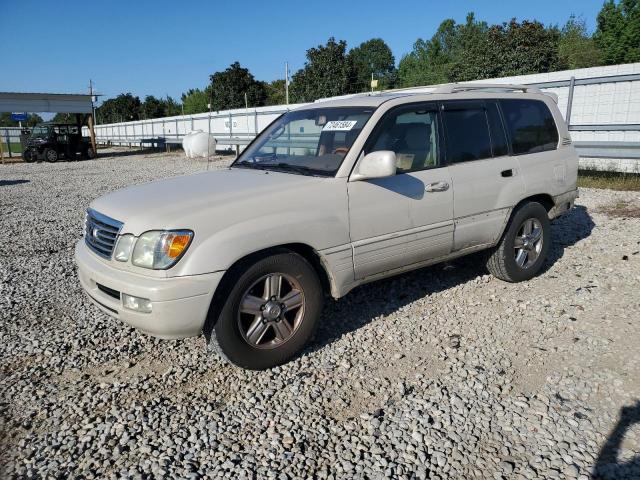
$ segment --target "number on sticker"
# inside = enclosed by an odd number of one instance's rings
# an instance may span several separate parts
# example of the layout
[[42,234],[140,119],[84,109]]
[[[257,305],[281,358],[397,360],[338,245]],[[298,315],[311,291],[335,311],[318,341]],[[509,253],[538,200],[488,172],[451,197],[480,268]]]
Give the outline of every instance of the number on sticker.
[[349,131],[357,124],[357,120],[351,120],[347,121],[331,121],[327,122],[322,131]]

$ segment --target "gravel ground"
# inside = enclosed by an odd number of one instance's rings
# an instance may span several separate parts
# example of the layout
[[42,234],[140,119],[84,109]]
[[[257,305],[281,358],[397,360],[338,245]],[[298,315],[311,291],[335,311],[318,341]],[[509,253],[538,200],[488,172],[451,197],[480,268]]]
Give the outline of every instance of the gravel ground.
[[[640,217],[640,193],[582,190],[578,205],[568,216],[554,222],[552,254],[544,274],[526,283],[510,285],[488,276],[475,256],[360,287],[339,301],[328,301],[317,338],[299,359],[267,372],[248,372],[225,364],[205,350],[203,338],[164,342],[144,335],[101,313],[86,300],[77,281],[72,254],[75,241],[80,236],[84,209],[93,198],[124,185],[204,170],[206,162],[165,154],[128,155],[126,151],[93,161],[52,164],[17,164],[0,166],[0,223],[3,247],[0,251],[0,477],[141,478],[161,477],[302,478],[640,478]],[[212,168],[227,165],[221,159]]]

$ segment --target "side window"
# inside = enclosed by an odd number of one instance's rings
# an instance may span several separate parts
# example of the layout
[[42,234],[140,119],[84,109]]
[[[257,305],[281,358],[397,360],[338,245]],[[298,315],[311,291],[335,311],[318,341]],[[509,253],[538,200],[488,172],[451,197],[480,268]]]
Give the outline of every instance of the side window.
[[505,99],[500,101],[512,145],[513,154],[527,154],[557,149],[558,133],[552,114],[543,102],[534,100]]
[[444,116],[446,132],[447,154],[448,161],[454,163],[477,160],[492,157],[491,144],[486,112],[484,108],[480,106],[467,108],[449,107],[445,104]]
[[365,147],[365,153],[383,150],[395,151],[397,164],[397,173],[405,173],[434,167],[438,166],[438,131],[437,110],[433,107],[421,105],[412,105],[408,107],[401,107],[388,113],[382,120]]
[[493,102],[488,102],[486,105],[491,137],[492,149],[494,157],[504,156],[508,154],[508,144],[502,121],[498,108],[497,103]]

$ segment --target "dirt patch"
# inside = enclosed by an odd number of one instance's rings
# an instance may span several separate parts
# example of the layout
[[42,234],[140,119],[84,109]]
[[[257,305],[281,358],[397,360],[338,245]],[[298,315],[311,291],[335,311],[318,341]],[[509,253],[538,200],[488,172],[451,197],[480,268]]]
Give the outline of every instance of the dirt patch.
[[604,213],[610,216],[624,218],[640,218],[640,205],[633,203],[625,201],[619,201],[614,204],[604,207],[603,207],[598,210],[600,213]]

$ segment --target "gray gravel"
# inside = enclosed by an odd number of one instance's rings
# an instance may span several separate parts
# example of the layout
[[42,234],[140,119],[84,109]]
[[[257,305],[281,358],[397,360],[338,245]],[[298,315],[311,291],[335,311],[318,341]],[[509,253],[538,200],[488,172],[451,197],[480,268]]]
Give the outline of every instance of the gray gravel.
[[636,478],[640,477],[640,217],[615,215],[615,205],[640,206],[640,194],[584,189],[574,212],[554,223],[552,256],[544,274],[524,284],[506,284],[487,275],[477,255],[358,288],[339,302],[328,301],[316,341],[295,361],[267,372],[247,372],[225,364],[205,350],[203,338],[164,342],[141,334],[101,313],[86,301],[76,278],[72,254],[75,240],[80,236],[84,209],[94,197],[126,185],[205,169],[205,162],[164,154],[141,154],[74,163],[0,165],[0,359],[0,477],[131,478],[171,477],[292,478],[591,478]]

